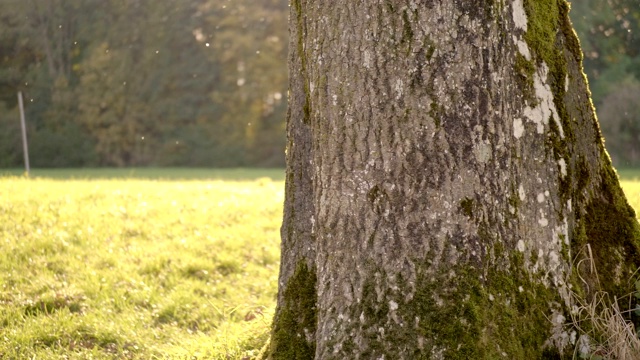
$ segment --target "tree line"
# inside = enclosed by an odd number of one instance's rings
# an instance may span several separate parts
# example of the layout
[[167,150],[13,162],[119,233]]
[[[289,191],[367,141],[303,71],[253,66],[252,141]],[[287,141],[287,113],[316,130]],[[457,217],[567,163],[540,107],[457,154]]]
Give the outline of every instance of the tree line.
[[196,166],[281,166],[284,162],[284,121],[286,108],[287,0],[235,1],[193,0],[187,1],[156,0],[4,0],[0,9],[0,166],[20,165],[21,156],[16,91],[25,93],[32,162],[34,166],[168,166],[173,165]]
[[[0,167],[20,166],[22,157],[16,92],[21,90],[25,96],[32,166],[41,167],[110,166],[284,166],[285,118],[287,103],[287,29],[288,4],[287,0],[233,1],[197,0],[182,1],[160,0],[3,0],[0,6]],[[633,100],[640,97],[640,11],[631,0],[587,0],[573,3],[572,16],[585,52],[585,65],[609,150],[619,166],[640,166],[640,102]]]

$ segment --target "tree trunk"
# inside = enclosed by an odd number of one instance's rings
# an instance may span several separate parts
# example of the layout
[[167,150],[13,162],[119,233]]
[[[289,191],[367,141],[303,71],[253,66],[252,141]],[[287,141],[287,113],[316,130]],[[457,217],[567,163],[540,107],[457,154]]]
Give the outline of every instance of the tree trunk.
[[[583,71],[581,49],[568,17],[569,7],[565,0],[451,1],[328,1],[292,0],[290,19],[290,86],[286,189],[278,302],[268,354],[269,359],[518,359],[557,358],[571,355],[580,335],[567,323],[577,295],[587,300],[598,289],[619,297],[633,291],[632,277],[639,264],[640,231],[634,213],[625,198],[604,147]],[[601,289],[591,266],[597,267]]]

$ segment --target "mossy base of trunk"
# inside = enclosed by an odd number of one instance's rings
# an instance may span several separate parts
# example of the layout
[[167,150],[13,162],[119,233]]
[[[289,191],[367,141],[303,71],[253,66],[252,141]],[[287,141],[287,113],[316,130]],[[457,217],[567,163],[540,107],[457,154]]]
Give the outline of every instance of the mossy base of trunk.
[[[408,301],[405,293],[388,290],[381,301],[376,289],[380,285],[373,277],[364,283],[363,298],[352,306],[353,313],[361,314],[359,318],[343,319],[317,319],[314,289],[316,285],[316,276],[302,263],[287,285],[284,305],[276,316],[271,343],[265,354],[267,359],[315,359],[315,321],[342,322],[341,331],[358,335],[346,341],[329,339],[324,345],[323,359],[367,358],[454,359],[558,359],[571,358],[573,348],[568,340],[570,336],[566,327],[567,314],[557,288],[542,283],[543,274],[529,274],[525,268],[525,262],[521,253],[495,254],[499,261],[483,268],[467,264],[457,265],[438,275],[426,275],[426,271],[419,272],[414,284],[410,284],[401,274],[381,274],[381,278],[397,277],[400,289],[416,289]],[[565,343],[561,351],[555,339]],[[563,332],[560,336],[553,332]]]
[[315,355],[315,333],[317,321],[316,301],[316,275],[313,269],[309,269],[304,261],[301,261],[287,284],[284,294],[284,303],[278,308],[274,318],[270,343],[266,352],[266,358],[274,360],[302,360],[313,359]]
[[[524,262],[520,254],[514,254],[507,270],[500,270],[496,265],[485,271],[470,265],[456,266],[445,274],[436,277],[419,274],[415,286],[416,290],[411,300],[403,300],[405,294],[387,294],[386,299],[394,298],[393,302],[398,303],[397,314],[393,314],[388,302],[378,302],[375,291],[366,291],[371,297],[363,299],[361,306],[364,316],[371,325],[366,329],[369,348],[366,353],[360,353],[361,358],[374,358],[449,359],[562,359],[560,353],[550,341],[552,326],[550,320],[554,311],[563,312],[557,289],[545,286],[540,282],[534,281],[524,268]],[[398,317],[402,325],[385,329],[383,337],[377,326],[391,323],[388,318]],[[349,348],[358,348],[355,344],[348,346],[341,344],[342,356],[348,356]],[[408,284],[404,284],[407,290],[412,287]]]

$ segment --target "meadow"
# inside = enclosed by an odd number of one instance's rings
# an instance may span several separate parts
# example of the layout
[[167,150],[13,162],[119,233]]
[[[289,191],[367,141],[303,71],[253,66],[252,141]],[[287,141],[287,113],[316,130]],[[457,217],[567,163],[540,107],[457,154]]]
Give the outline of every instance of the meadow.
[[[199,170],[179,169],[89,170],[35,170],[29,178],[20,175],[21,170],[0,171],[0,354],[1,359],[253,359],[266,342],[275,304],[279,258],[279,235],[283,198],[283,170]],[[632,206],[640,210],[640,171],[621,171],[623,186]]]
[[108,180],[119,173],[111,170],[80,175],[81,179],[28,178],[11,176],[0,177],[0,353],[0,359],[251,359],[267,341],[276,296],[279,259],[279,235],[283,198],[283,182],[251,171],[231,170],[210,174],[208,180],[199,172],[166,172],[160,177],[182,180],[159,180],[154,172]]

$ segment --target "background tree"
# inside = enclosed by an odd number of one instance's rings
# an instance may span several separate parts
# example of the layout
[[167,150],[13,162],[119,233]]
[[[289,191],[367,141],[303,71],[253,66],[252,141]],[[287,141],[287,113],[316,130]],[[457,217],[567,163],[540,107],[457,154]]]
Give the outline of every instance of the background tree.
[[621,83],[617,89],[608,95],[603,101],[599,111],[599,117],[603,119],[601,122],[602,131],[606,138],[612,141],[606,141],[607,149],[612,153],[617,155],[620,162],[624,164],[640,164],[640,100],[640,83]]
[[[79,95],[80,120],[92,136],[97,140],[96,149],[105,165],[146,165],[159,159],[159,150],[171,136],[165,133],[167,123],[172,123],[174,127],[185,122],[184,113],[190,120],[199,107],[186,107],[181,111],[173,110],[176,102],[185,100],[181,91],[184,84],[189,82],[195,69],[199,68],[193,64],[206,64],[203,54],[193,39],[185,19],[196,11],[188,3],[172,4],[167,3],[150,5],[145,1],[139,1],[126,6],[111,6],[111,17],[105,20],[104,27],[109,26],[110,30],[104,33],[103,42],[91,49],[90,55],[79,70],[80,78]],[[206,99],[206,89],[193,87],[187,93]],[[158,68],[167,69],[163,72],[158,72]],[[168,68],[169,63],[176,64]]]
[[[20,1],[8,0],[2,4],[3,16],[3,24],[7,25],[2,36],[4,42],[13,43],[13,51],[4,53],[6,61],[3,65],[7,93],[3,97],[7,106],[17,112],[15,99],[17,90],[25,92],[27,117],[30,121],[30,128],[32,164],[36,166],[83,165],[91,156],[89,140],[83,137],[73,120],[75,108],[73,101],[73,87],[77,78],[73,77],[72,67],[77,63],[79,54],[77,44],[82,38],[82,32],[78,30],[91,21],[84,22],[80,15],[96,2],[87,1]],[[21,148],[13,146],[7,149],[11,155],[17,153],[18,157],[9,155],[8,158],[21,158]],[[6,130],[14,130],[6,136],[15,137],[16,127],[7,125]]]
[[[0,167],[9,167],[20,164],[22,153],[17,151],[21,146],[20,129],[18,121],[17,100],[17,92],[21,87],[22,79],[21,74],[34,62],[36,57],[34,49],[26,43],[24,39],[18,36],[17,25],[18,21],[10,11],[0,11],[0,55],[0,91],[0,135]],[[7,10],[6,6],[1,10]]]
[[200,42],[209,44],[210,52],[210,61],[215,61],[218,72],[211,95],[213,102],[218,105],[217,120],[208,130],[207,136],[210,140],[210,152],[218,156],[223,163],[225,159],[232,159],[241,164],[257,164],[274,165],[283,164],[285,94],[286,84],[286,1],[263,1],[257,6],[255,2],[242,0],[223,6],[209,7],[203,27],[193,31]]
[[[278,302],[268,357],[275,359],[336,359],[505,358],[522,359],[570,357],[576,345],[590,342],[567,324],[577,296],[589,299],[598,289],[618,298],[631,292],[638,265],[639,227],[605,151],[582,68],[582,52],[568,17],[569,5],[565,0],[516,0],[504,2],[339,2],[292,1],[290,19],[290,104],[288,120],[287,177]],[[599,269],[599,284],[588,264]],[[578,347],[587,354],[589,345]]]

